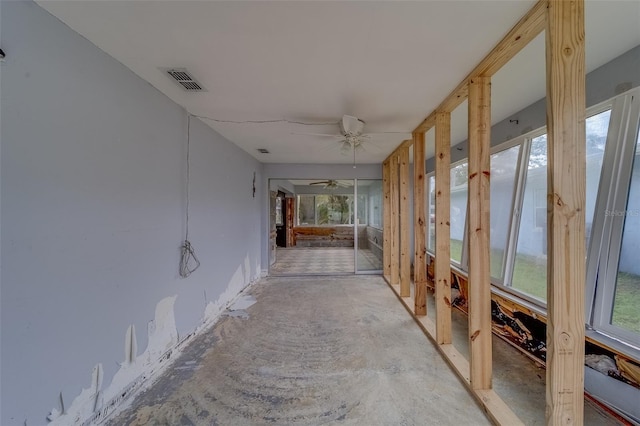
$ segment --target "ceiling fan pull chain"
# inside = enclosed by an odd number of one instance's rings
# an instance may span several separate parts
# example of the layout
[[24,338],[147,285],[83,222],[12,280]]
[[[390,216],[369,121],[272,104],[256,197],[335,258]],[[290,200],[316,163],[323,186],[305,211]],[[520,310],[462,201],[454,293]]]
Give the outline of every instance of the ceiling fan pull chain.
[[353,167],[355,170],[356,166],[356,148],[355,143],[352,143],[353,151]]

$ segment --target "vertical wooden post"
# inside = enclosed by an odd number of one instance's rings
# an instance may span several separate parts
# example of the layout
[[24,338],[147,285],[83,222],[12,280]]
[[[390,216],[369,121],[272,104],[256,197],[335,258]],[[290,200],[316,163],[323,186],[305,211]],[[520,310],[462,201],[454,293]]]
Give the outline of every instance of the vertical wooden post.
[[470,361],[470,381],[472,389],[490,389],[492,380],[492,343],[490,269],[490,150],[491,104],[490,77],[475,77],[470,80],[468,105],[469,147],[469,162],[468,177],[469,203],[468,226],[469,258],[468,293]]
[[399,153],[399,167],[400,189],[400,293],[401,297],[409,297],[411,285],[410,266],[410,228],[412,224],[409,223],[409,146],[404,146]]
[[296,214],[295,209],[295,198],[286,198],[286,247],[291,247],[295,245],[294,224],[294,219]]
[[547,177],[548,189],[548,208],[547,333],[546,413],[547,425],[583,425],[584,393],[584,347],[585,321],[584,314],[585,270],[585,188],[586,184],[585,133],[585,91],[584,0],[549,0],[547,7],[546,56],[548,155]]
[[451,344],[451,296],[450,279],[451,275],[450,264],[450,174],[451,116],[450,112],[436,112],[435,139],[435,148],[436,162],[435,166],[436,216],[436,226],[435,233],[436,239],[435,268],[434,272],[435,278],[436,337],[437,344]]
[[390,160],[387,159],[383,164],[383,276],[390,278],[391,263],[390,261],[391,257],[391,205],[390,194],[391,190],[390,175]]
[[399,259],[399,246],[400,242],[399,221],[399,173],[398,156],[394,154],[390,159],[390,175],[391,189],[390,193],[391,211],[391,225],[390,276],[390,282],[392,285],[396,285],[400,282]]
[[426,315],[426,249],[425,186],[425,133],[413,133],[414,165],[414,186],[413,190],[414,198],[414,246],[415,250],[414,257],[414,270],[415,304],[414,311],[416,315]]

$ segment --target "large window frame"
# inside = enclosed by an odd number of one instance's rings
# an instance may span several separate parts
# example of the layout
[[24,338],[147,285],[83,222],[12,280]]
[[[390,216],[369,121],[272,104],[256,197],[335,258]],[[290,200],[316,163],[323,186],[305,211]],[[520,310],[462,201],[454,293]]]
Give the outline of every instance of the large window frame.
[[640,121],[640,88],[614,99],[607,144],[611,149],[606,150],[600,184],[601,188],[596,203],[597,223],[594,216],[592,236],[588,249],[587,276],[587,296],[586,305],[587,319],[593,329],[628,342],[640,342],[640,334],[612,324],[616,287],[625,221],[625,216],[607,214],[607,212],[622,212],[626,210],[639,135]]
[[[612,323],[619,263],[624,229],[624,215],[606,215],[607,211],[626,211],[633,170],[633,163],[640,134],[640,87],[639,87],[586,109],[586,119],[611,110],[604,151],[591,223],[592,227],[587,240],[585,293],[586,325],[592,338],[604,340],[622,351],[637,357],[640,353],[640,333],[620,327]],[[513,280],[524,199],[527,174],[532,142],[536,138],[546,134],[546,126],[493,147],[490,151],[492,155],[520,145],[515,181],[511,203],[511,216],[502,267],[502,279],[491,276],[492,291],[513,299],[542,313],[546,314],[546,301],[513,287]],[[468,272],[467,231],[465,233],[460,264],[451,260],[453,266]],[[426,175],[428,195],[431,191],[433,172]],[[452,171],[457,165],[467,162],[467,157],[451,165]],[[465,230],[468,225],[468,198],[465,217]],[[427,212],[431,211],[431,199],[427,197]],[[435,256],[435,247],[428,246],[428,252]],[[432,237],[430,228],[427,232],[428,241]]]

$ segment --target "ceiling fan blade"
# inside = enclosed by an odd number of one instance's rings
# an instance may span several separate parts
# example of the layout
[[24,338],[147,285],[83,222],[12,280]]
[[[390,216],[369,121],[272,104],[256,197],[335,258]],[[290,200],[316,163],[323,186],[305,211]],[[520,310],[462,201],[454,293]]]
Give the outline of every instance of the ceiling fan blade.
[[343,138],[343,136],[338,134],[329,134],[309,133],[290,133],[293,135],[315,136],[326,137],[339,138]]
[[366,137],[365,136],[379,135],[384,134],[397,134],[410,135],[413,133],[409,132],[374,132],[370,133],[367,133],[360,136]]
[[344,115],[341,123],[343,132],[346,134],[357,135],[361,134],[364,127],[364,121],[354,116]]

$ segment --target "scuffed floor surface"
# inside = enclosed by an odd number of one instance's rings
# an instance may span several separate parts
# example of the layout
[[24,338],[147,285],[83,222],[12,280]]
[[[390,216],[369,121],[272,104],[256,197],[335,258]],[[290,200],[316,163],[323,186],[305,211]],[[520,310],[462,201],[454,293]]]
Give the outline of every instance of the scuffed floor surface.
[[487,425],[489,421],[395,297],[390,297],[390,289],[378,276],[350,276],[352,277],[267,278],[255,285],[250,292],[258,300],[244,312],[236,311],[222,318],[213,329],[194,339],[169,371],[133,402],[132,407],[107,424],[113,425],[236,425],[289,424],[308,425],[331,424],[360,425]]

